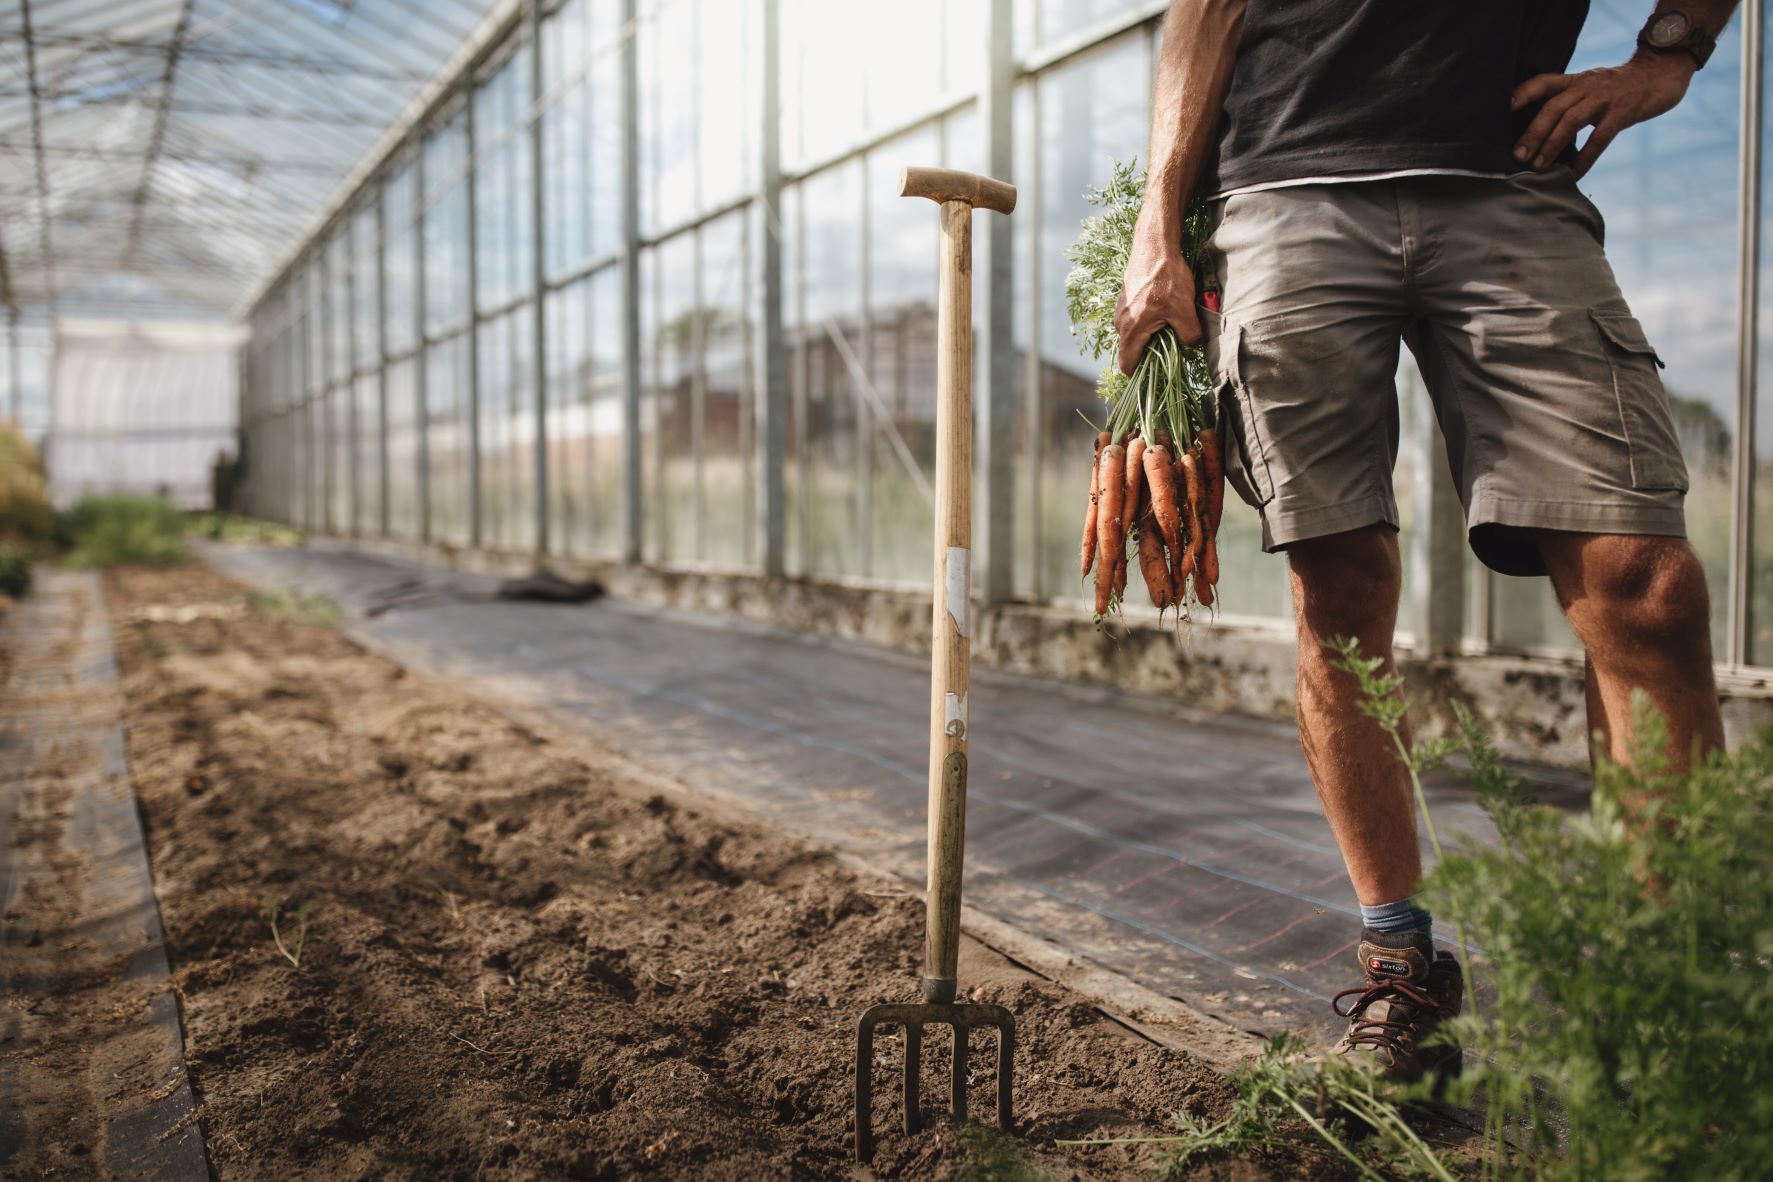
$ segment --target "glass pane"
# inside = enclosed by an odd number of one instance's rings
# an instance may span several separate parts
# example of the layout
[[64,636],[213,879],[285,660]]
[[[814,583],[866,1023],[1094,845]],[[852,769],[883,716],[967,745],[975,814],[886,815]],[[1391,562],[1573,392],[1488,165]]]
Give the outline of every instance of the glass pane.
[[863,72],[857,69],[853,52],[833,52],[832,46],[855,47],[864,44],[856,17],[858,6],[830,3],[825,0],[781,0],[783,138],[782,151],[786,167],[804,166],[854,144],[864,127]]
[[380,535],[381,529],[381,505],[382,483],[380,436],[380,374],[372,373],[359,378],[356,383],[356,425],[355,438],[357,471],[356,526],[358,533],[368,536]]
[[381,347],[378,320],[378,262],[380,245],[377,239],[375,207],[367,203],[353,216],[353,264],[355,268],[354,296],[355,304],[355,362],[359,369],[379,364]]
[[476,226],[481,308],[497,308],[530,289],[531,176],[530,139],[522,121],[527,104],[527,47],[521,47],[473,94],[477,159],[475,171]]
[[544,110],[542,115],[545,239],[548,273],[552,277],[581,264],[589,255],[588,155],[591,129],[590,83],[585,70],[590,65],[588,35],[589,7],[585,0],[569,0],[542,25]]
[[[1726,651],[1732,455],[1736,416],[1738,94],[1741,76],[1740,20],[1729,24],[1708,67],[1696,74],[1684,100],[1668,114],[1629,130],[1608,148],[1581,186],[1607,218],[1607,254],[1627,300],[1667,367],[1663,374],[1692,482],[1686,505],[1687,531],[1706,568],[1710,583],[1714,651]],[[1516,580],[1494,575],[1497,641],[1504,644],[1574,647],[1576,640],[1562,619],[1548,580]],[[1645,11],[1632,0],[1599,0],[1594,5],[1570,69],[1617,64],[1630,58]]]
[[465,322],[468,311],[467,219],[468,207],[467,181],[464,172],[468,160],[465,116],[457,115],[441,130],[431,136],[425,147],[425,180],[428,191],[424,216],[424,242],[426,277],[426,332],[433,338]]
[[431,346],[426,350],[426,381],[428,458],[429,526],[430,539],[464,546],[469,540],[469,445],[465,387],[466,337],[458,336]]
[[330,488],[329,527],[336,533],[349,533],[353,519],[353,446],[352,387],[343,384],[327,396],[330,467]]
[[859,575],[863,573],[861,550],[860,491],[861,442],[854,376],[862,338],[861,299],[860,165],[852,162],[810,177],[798,188],[802,225],[801,267],[801,305],[790,329],[790,339],[803,350],[804,409],[803,438],[805,561],[808,573],[818,575]]
[[621,189],[621,99],[619,59],[621,21],[619,6],[598,2],[591,9],[593,56],[589,69],[587,125],[589,139],[588,160],[589,256],[605,256],[620,248]]
[[414,229],[416,186],[412,167],[408,165],[395,173],[383,191],[384,232],[387,240],[384,263],[385,285],[385,330],[387,347],[390,355],[409,351],[416,342],[416,235]]
[[418,540],[420,523],[419,468],[420,457],[419,422],[420,409],[417,402],[416,362],[408,357],[389,366],[387,374],[387,400],[388,470],[387,475],[389,535],[402,540]]
[[701,334],[701,312],[696,303],[696,235],[687,233],[668,240],[656,250],[655,288],[651,294],[656,302],[655,379],[652,395],[657,417],[657,468],[652,503],[659,558],[667,562],[694,561],[700,557],[696,451],[697,439],[696,374]]
[[699,61],[695,76],[699,112],[695,130],[699,146],[699,211],[715,208],[742,195],[751,183],[757,120],[755,39],[758,19],[755,0],[700,0],[697,27]]
[[751,475],[752,427],[750,321],[746,298],[748,261],[744,212],[730,214],[702,228],[701,244],[704,389],[701,422],[701,484],[703,559],[723,566],[737,567],[750,564],[755,516]]
[[[1071,332],[1064,300],[1065,251],[1076,239],[1081,221],[1094,209],[1084,201],[1085,189],[1105,183],[1112,162],[1142,155],[1147,131],[1147,51],[1144,37],[1135,36],[1047,74],[1039,80],[1039,313],[1040,433],[1039,498],[1041,510],[1037,586],[1042,598],[1078,598],[1078,542],[1089,483],[1093,439],[1079,412],[1099,422],[1101,406],[1094,390],[1101,365],[1084,356]],[[1224,586],[1231,590],[1240,612],[1245,603],[1268,602],[1249,583],[1249,516],[1228,505],[1220,544]]]
[[904,165],[939,160],[940,149],[934,128],[893,141],[869,154],[865,179],[873,202],[868,227],[868,387],[862,392],[870,461],[865,473],[871,549],[868,575],[889,580],[927,583],[931,576],[932,503],[929,497],[935,461],[936,299],[939,220],[929,203],[896,197],[896,178]]
[[548,320],[548,467],[550,550],[559,553],[584,553],[589,545],[589,530],[587,397],[589,385],[589,346],[587,297],[589,281],[581,281],[549,296],[546,305]]
[[332,239],[327,252],[327,269],[329,329],[327,347],[329,381],[335,382],[347,376],[352,368],[351,332],[352,328],[350,274],[351,265],[350,252],[351,241],[349,233],[339,233]]
[[699,206],[696,179],[697,118],[696,99],[697,82],[696,69],[702,34],[695,5],[681,1],[654,5],[650,16],[642,16],[637,33],[640,114],[641,212],[643,232],[658,233],[693,217]]
[[1143,6],[1140,0],[1034,0],[1036,31],[1039,44],[1046,45],[1115,17],[1124,17]]
[[590,510],[586,552],[605,557],[619,556],[622,549],[622,410],[621,290],[619,270],[610,266],[593,274],[590,280],[590,398],[587,419]]

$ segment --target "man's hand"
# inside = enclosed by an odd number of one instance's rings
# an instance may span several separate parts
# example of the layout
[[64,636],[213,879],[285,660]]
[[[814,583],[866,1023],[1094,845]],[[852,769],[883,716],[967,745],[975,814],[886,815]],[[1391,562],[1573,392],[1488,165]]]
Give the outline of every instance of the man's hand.
[[1516,159],[1536,170],[1543,170],[1571,145],[1582,127],[1594,127],[1578,153],[1573,166],[1576,177],[1582,177],[1621,131],[1668,111],[1682,99],[1697,65],[1688,54],[1641,52],[1623,66],[1593,69],[1573,75],[1545,74],[1526,80],[1513,92],[1513,110],[1544,99],[1545,103],[1513,152]]
[[1119,339],[1118,364],[1121,372],[1131,375],[1151,337],[1168,324],[1185,345],[1197,345],[1204,337],[1194,305],[1194,278],[1171,234],[1148,232],[1142,226],[1136,231],[1133,248],[1114,315],[1114,326]]

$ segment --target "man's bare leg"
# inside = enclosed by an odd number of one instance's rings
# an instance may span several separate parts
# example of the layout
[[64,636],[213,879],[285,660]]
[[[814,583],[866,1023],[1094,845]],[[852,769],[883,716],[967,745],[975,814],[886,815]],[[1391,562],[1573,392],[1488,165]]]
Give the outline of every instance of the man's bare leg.
[[1354,637],[1365,655],[1385,658],[1385,672],[1393,671],[1393,637],[1401,589],[1401,564],[1395,532],[1382,525],[1296,544],[1288,549],[1298,633],[1298,718],[1302,744],[1320,799],[1360,902],[1370,907],[1405,899],[1416,889],[1422,872],[1413,803],[1407,775],[1387,734],[1359,710],[1360,691],[1354,676],[1332,669],[1325,644],[1335,637]]
[[1686,769],[1696,744],[1701,753],[1723,747],[1723,731],[1712,664],[1708,591],[1702,565],[1688,541],[1679,538],[1538,531],[1538,541],[1558,598],[1587,653],[1587,695],[1590,730],[1601,732],[1608,756],[1618,762],[1627,762],[1632,744],[1630,698],[1633,689],[1643,689],[1668,723],[1672,767]]

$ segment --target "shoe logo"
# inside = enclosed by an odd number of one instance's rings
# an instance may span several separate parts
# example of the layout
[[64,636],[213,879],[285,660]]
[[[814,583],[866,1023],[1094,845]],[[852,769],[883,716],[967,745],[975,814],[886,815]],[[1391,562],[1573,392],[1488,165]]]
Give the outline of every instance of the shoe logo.
[[1375,956],[1369,958],[1368,965],[1373,972],[1392,976],[1408,977],[1410,973],[1410,965],[1401,961]]

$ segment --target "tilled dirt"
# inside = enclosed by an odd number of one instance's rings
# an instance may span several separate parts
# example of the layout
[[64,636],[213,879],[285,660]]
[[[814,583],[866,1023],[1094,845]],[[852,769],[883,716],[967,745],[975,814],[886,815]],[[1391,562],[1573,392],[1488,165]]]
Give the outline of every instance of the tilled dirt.
[[[1165,1134],[1170,1113],[1221,1114],[1228,1092],[1202,1064],[1131,1034],[1078,997],[970,943],[961,972],[976,997],[1014,1010],[1020,1039],[1016,1139],[959,1135],[937,1116],[947,1073],[945,1035],[927,1042],[924,1088],[932,1129],[908,1140],[895,1127],[900,1040],[885,1033],[876,1072],[878,1149],[872,1173],[850,1161],[854,1019],[872,1002],[915,999],[921,944],[921,906],[908,892],[847,870],[831,854],[600,774],[563,743],[517,724],[445,685],[423,681],[279,604],[248,606],[244,590],[205,568],[118,572],[107,581],[127,699],[128,752],[140,795],[209,1156],[219,1179],[784,1178],[1152,1178],[1152,1147],[1055,1147],[1055,1139]],[[1247,1159],[1198,1166],[1187,1177],[1245,1179],[1340,1176],[1317,1161]],[[992,1038],[974,1040],[971,1109],[990,1112]],[[274,944],[267,907],[279,910],[278,933],[299,967]]]

